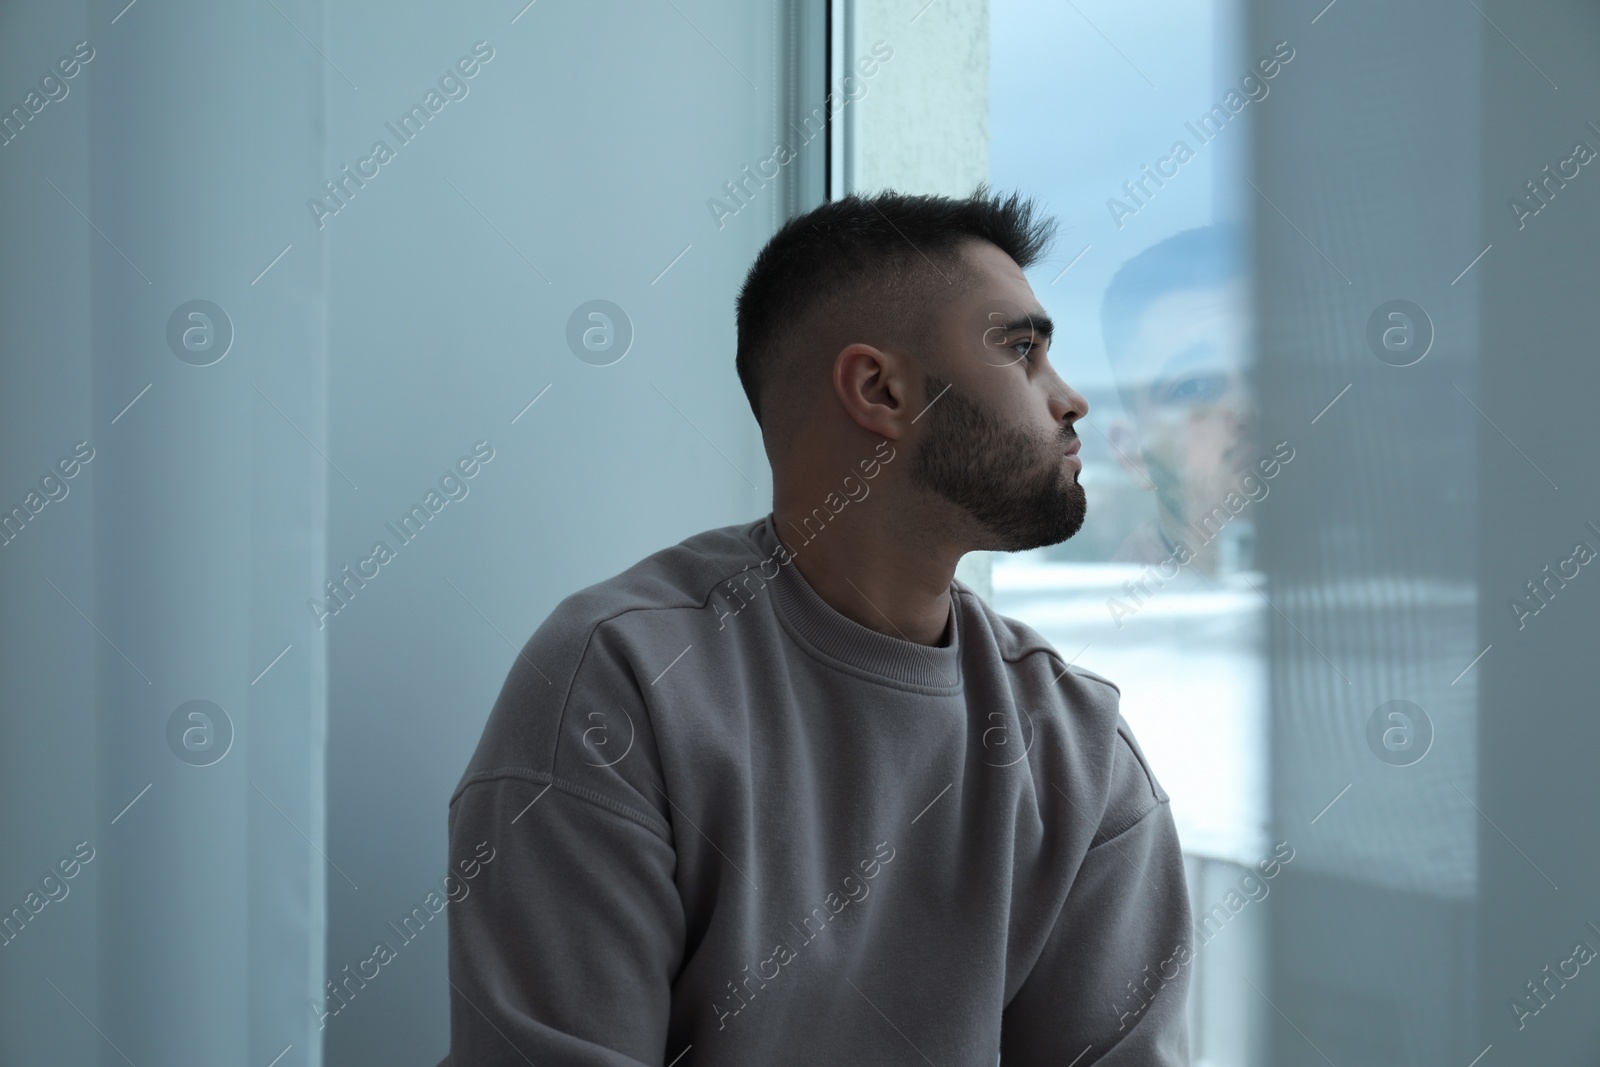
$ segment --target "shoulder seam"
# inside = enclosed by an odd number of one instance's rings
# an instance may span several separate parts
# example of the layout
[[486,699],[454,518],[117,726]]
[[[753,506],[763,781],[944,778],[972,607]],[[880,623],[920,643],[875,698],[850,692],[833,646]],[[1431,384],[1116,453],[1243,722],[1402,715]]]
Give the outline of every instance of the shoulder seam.
[[1146,782],[1150,788],[1154,797],[1159,801],[1165,801],[1169,799],[1168,795],[1161,786],[1141,748],[1133,738],[1131,727],[1127,725],[1125,720],[1120,720],[1117,730],[1118,738],[1127,746],[1138,762],[1145,776]]
[[[1070,672],[1077,678],[1095,682],[1108,688],[1120,698],[1120,688],[1113,682],[1074,664],[1063,660],[1064,673]],[[1003,662],[1012,663],[1021,663],[1033,654],[1043,654],[1061,659],[1059,651],[1049,645],[1030,645],[1022,648],[1015,657],[1002,657]]]
[[1161,788],[1141,750],[1131,738],[1131,731],[1120,721],[1116,733],[1117,741],[1133,756],[1143,774],[1144,783],[1149,792],[1150,803],[1119,827],[1109,830],[1099,829],[1091,843],[1091,848],[1114,839],[1135,826],[1152,812],[1170,800],[1168,794]]
[[1091,843],[1088,851],[1093,851],[1103,845],[1112,844],[1118,839],[1132,830],[1169,802],[1167,799],[1153,799],[1153,802],[1125,825],[1110,833],[1097,833]]
[[[709,606],[717,586],[731,577],[750,569],[751,564],[747,561],[742,569],[718,577],[707,590],[703,599],[697,603],[691,592],[686,602],[673,604],[646,604],[627,606],[590,621],[576,664],[568,675],[556,721],[556,741],[548,753],[552,772],[555,765],[572,694],[577,687],[583,664],[592,648],[600,628],[632,612],[658,610],[698,610]],[[526,768],[502,768],[478,773],[462,781],[453,795],[452,800],[471,782],[501,777],[526,777],[530,780],[546,782],[639,823],[671,843],[671,829],[652,814],[647,814],[612,800],[600,793],[555,777],[553,773],[532,771]],[[647,717],[649,709],[647,700],[641,708]],[[758,549],[746,536],[745,541]]]
[[670,846],[673,842],[670,828],[657,817],[610,798],[599,792],[544,772],[513,766],[483,771],[471,775],[458,786],[450,801],[451,806],[470,786],[506,779],[517,779],[556,788],[562,792],[586,801],[612,814],[636,823],[652,832]]
[[[747,561],[743,566],[736,570],[720,574],[707,588],[702,598],[697,601],[691,592],[685,602],[669,604],[639,604],[622,607],[609,614],[594,620],[589,631],[591,640],[594,630],[627,614],[640,611],[694,609],[698,610],[709,606],[717,586],[751,569],[755,564]],[[763,558],[758,553],[753,553],[753,558],[758,564]],[[572,596],[578,595],[586,590],[577,590]],[[763,582],[773,580],[762,577]]]
[[[1016,655],[1008,657],[1002,654],[1002,661],[1008,663],[1020,663],[1033,654],[1042,653],[1062,660],[1063,674],[1069,671],[1076,677],[1096,682],[1110,689],[1120,698],[1120,687],[1110,680],[1062,659],[1060,652],[1047,642],[1022,644]],[[985,612],[1003,621],[1023,625],[1019,621],[1000,613],[968,587],[956,580],[954,584],[960,594],[972,600]]]
[[1107,679],[1092,672],[1088,672],[1086,668],[1073,669],[1073,664],[1066,664],[1075,676],[1087,680],[1096,682],[1108,688],[1117,695],[1119,699],[1121,695],[1119,686]]

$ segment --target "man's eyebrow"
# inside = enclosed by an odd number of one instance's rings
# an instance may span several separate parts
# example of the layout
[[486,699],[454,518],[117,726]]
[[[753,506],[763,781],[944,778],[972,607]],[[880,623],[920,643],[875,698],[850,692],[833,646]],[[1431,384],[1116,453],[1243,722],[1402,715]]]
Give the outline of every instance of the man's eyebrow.
[[1207,339],[1203,339],[1165,360],[1152,377],[1152,382],[1165,382],[1181,374],[1221,370],[1215,344]]
[[1004,333],[1008,334],[1031,330],[1037,336],[1049,339],[1053,336],[1053,322],[1050,317],[1042,312],[1037,314],[1024,316],[1004,323],[1001,328]]

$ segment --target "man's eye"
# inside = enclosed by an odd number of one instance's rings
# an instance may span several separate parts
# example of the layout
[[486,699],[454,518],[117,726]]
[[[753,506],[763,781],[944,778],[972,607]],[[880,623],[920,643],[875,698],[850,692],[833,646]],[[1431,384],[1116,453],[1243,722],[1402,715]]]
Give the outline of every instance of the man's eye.
[[1181,380],[1168,388],[1163,398],[1164,402],[1178,404],[1193,404],[1213,402],[1221,396],[1225,387],[1225,380],[1219,376],[1201,376]]
[[1031,362],[1031,354],[1035,346],[1035,342],[1031,339],[1022,339],[1012,343],[1010,346],[1014,350],[1020,350],[1019,354],[1022,358]]

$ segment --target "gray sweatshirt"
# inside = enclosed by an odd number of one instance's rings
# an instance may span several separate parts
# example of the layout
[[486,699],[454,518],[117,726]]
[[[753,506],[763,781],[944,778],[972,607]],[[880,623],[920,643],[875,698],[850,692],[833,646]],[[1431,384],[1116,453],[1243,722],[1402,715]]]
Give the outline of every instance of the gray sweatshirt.
[[448,908],[452,1064],[456,1066],[884,1064],[990,1067],[1189,1064],[1185,1003],[1190,971],[1190,914],[1180,849],[1167,799],[1118,709],[1119,688],[1093,672],[1067,664],[1034,629],[998,614],[958,580],[942,645],[928,646],[875,632],[839,614],[810,587],[792,561],[805,542],[777,536],[771,517],[700,533],[562,601],[518,654],[448,811],[451,857],[495,849],[469,894]]

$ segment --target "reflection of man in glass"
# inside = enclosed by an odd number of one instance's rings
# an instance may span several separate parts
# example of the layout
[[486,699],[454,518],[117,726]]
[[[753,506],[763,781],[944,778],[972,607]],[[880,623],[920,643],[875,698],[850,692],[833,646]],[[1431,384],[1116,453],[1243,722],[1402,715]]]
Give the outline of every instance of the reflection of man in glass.
[[1183,231],[1143,251],[1118,269],[1104,297],[1102,321],[1107,356],[1118,386],[1126,417],[1111,422],[1107,435],[1120,464],[1141,487],[1153,490],[1158,514],[1132,531],[1112,558],[1121,562],[1156,563],[1172,560],[1209,576],[1247,566],[1251,515],[1239,513],[1268,492],[1256,464],[1261,458],[1251,436],[1254,404],[1249,377],[1252,339],[1242,232],[1232,227],[1210,226]]

